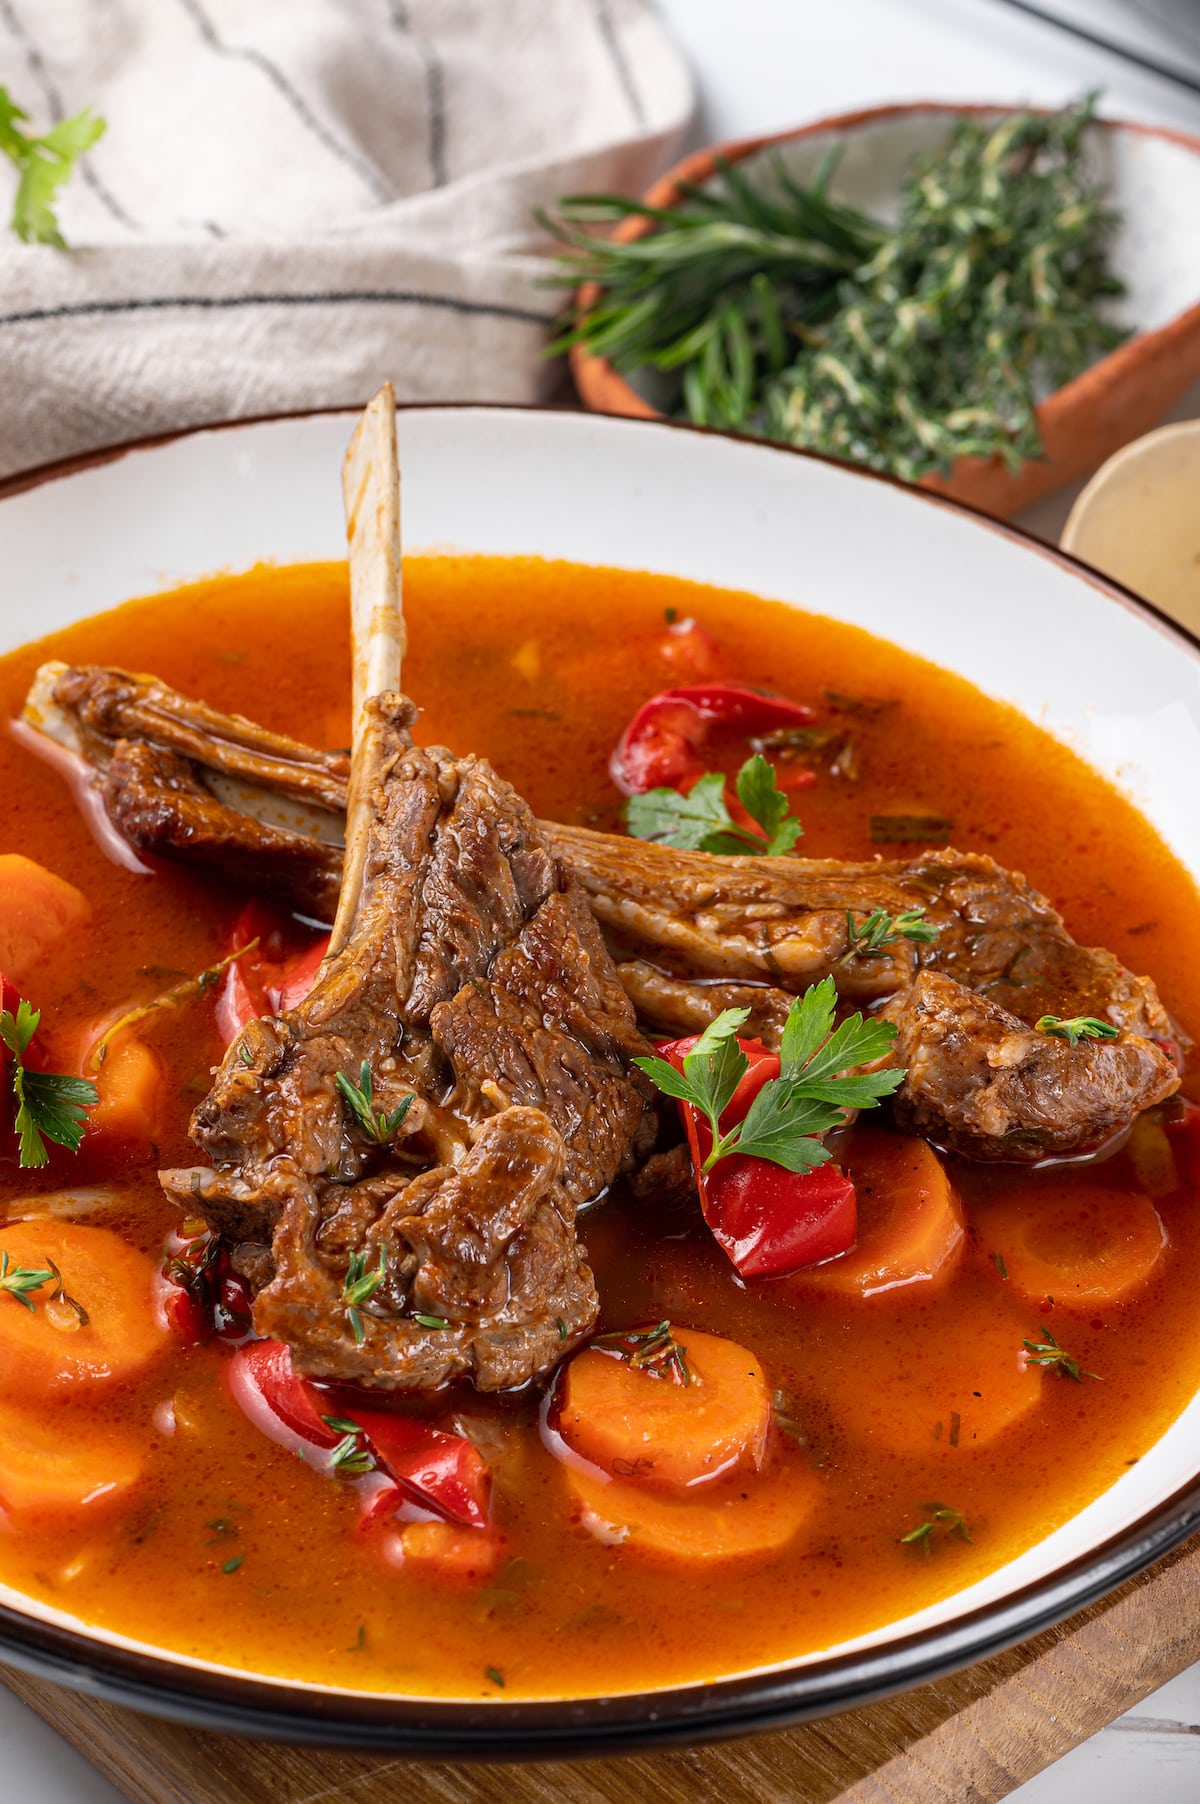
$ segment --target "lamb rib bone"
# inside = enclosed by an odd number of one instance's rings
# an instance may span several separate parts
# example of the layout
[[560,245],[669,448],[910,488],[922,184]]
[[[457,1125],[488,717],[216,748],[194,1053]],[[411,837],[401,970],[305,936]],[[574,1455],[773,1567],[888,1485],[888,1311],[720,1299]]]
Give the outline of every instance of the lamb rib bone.
[[[413,705],[398,693],[369,694],[375,683],[398,672],[403,642],[393,400],[386,390],[368,408],[346,461],[356,679],[355,740],[348,785],[347,855],[334,944],[307,999],[282,1015],[251,1021],[228,1051],[190,1129],[211,1166],[160,1173],[165,1191],[235,1242],[235,1264],[253,1281],[255,1328],[288,1343],[297,1370],[383,1388],[432,1388],[463,1374],[487,1390],[524,1384],[568,1354],[594,1326],[599,1298],[575,1229],[575,1212],[648,1152],[656,1126],[649,1085],[630,1063],[646,1047],[580,890],[555,861],[527,807],[484,761],[412,746]],[[368,1119],[349,1107],[341,1085],[363,1084],[372,1076]],[[236,760],[243,779],[246,730],[238,728]],[[373,1279],[365,1296],[349,1290],[366,1273]],[[305,772],[322,766],[298,749]]]
[[[586,829],[542,822],[548,843],[581,883],[647,1031],[671,1036],[699,1029],[721,1006],[750,1005],[754,1026],[768,1039],[777,1034],[794,992],[832,970],[847,1001],[888,1008],[907,1047],[906,1017],[921,971],[934,968],[955,986],[914,1017],[930,1031],[956,1013],[973,1024],[976,1057],[954,1074],[943,1062],[916,1060],[897,1099],[897,1110],[932,1140],[975,1157],[1030,1160],[1091,1150],[1177,1088],[1178,1074],[1169,1047],[1187,1048],[1188,1038],[1167,1016],[1150,980],[1132,975],[1105,949],[1078,947],[1047,900],[985,855],[938,852],[916,860],[854,864],[794,858],[742,858],[683,852]],[[89,754],[102,766],[109,815],[140,847],[195,858],[203,852],[203,837],[188,831],[171,843],[172,806],[119,768],[123,753],[95,729],[109,720],[104,691],[139,681],[101,670],[68,673],[44,684],[56,706],[82,710],[89,723]],[[223,846],[236,848],[235,866],[294,899],[303,886],[303,837],[281,848],[264,836],[253,813],[222,812]],[[929,947],[900,941],[885,958],[856,959],[848,942],[846,909],[861,917],[880,907],[895,915],[919,904],[940,933]],[[209,711],[178,697],[176,741],[187,738],[204,770],[250,778],[249,722],[204,738]],[[1121,1027],[1122,1042],[1084,1042],[1062,1055],[1026,1030],[1044,1013],[1098,1015]],[[297,745],[292,754],[297,773],[320,767],[328,791],[339,783],[345,796],[344,760]],[[318,912],[338,856],[331,847],[310,842],[311,907]],[[1055,1108],[1034,1107],[1030,1078],[1035,1067],[1054,1088]],[[982,995],[1004,1018],[985,1022],[971,999]],[[260,767],[260,792],[271,795],[272,765]],[[156,686],[156,715],[168,693]]]

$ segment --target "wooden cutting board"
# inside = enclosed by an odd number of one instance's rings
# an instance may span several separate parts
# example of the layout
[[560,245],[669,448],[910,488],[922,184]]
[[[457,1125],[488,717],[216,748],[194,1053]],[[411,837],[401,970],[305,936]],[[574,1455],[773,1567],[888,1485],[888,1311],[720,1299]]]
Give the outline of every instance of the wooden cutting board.
[[993,1804],[1200,1657],[1200,1542],[1198,1538],[1084,1613],[1007,1653],[906,1695],[798,1729],[677,1753],[519,1765],[410,1763],[396,1757],[325,1752],[254,1742],[166,1723],[77,1695],[4,1668],[0,1679],[64,1735],[136,1804],[385,1804],[545,1804]]

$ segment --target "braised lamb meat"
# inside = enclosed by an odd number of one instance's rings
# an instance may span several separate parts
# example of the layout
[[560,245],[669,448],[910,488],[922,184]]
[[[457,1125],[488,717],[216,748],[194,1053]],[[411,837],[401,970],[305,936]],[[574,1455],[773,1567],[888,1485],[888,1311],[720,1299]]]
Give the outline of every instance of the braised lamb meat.
[[[212,1166],[161,1174],[166,1190],[237,1243],[234,1263],[256,1280],[255,1329],[288,1342],[297,1370],[384,1388],[429,1388],[462,1373],[486,1390],[517,1386],[555,1363],[591,1330],[599,1303],[575,1226],[576,1210],[647,1153],[656,1132],[648,1085],[629,1064],[646,1047],[579,888],[555,860],[526,805],[482,760],[412,747],[414,708],[401,697],[372,700],[363,752],[372,808],[363,882],[343,949],[328,960],[310,996],[292,1012],[250,1023],[229,1051],[190,1129]],[[372,1080],[366,1125],[338,1085],[339,1076],[357,1086],[365,1062]],[[378,1280],[355,1306],[354,1275]]]
[[[886,1010],[901,1031],[894,1057],[909,1073],[894,1103],[899,1115],[936,1142],[976,1158],[1031,1160],[1096,1147],[1178,1086],[1170,1044],[1184,1043],[1148,979],[1132,975],[1109,951],[1077,945],[1049,901],[986,855],[938,851],[913,860],[852,863],[811,859],[715,856],[544,822],[545,840],[585,893],[645,1031],[662,1036],[699,1031],[721,1007],[748,1006],[749,1030],[772,1042],[778,1036],[795,992],[831,972],[846,1003]],[[138,847],[230,871],[310,912],[327,913],[340,855],[326,829],[330,807],[345,796],[345,759],[271,736],[271,753],[256,763],[252,722],[229,722],[148,680],[102,670],[68,671],[59,666],[41,672],[30,717],[62,737],[81,719],[75,742],[99,768],[105,804],[114,823]],[[846,911],[860,921],[877,908],[895,915],[919,906],[938,933],[930,944],[894,941],[883,956],[864,957],[851,945]],[[153,730],[146,711],[178,717],[171,746],[188,745],[193,798],[176,766],[165,772],[112,732]],[[1046,1013],[1097,1016],[1120,1027],[1120,1039],[1069,1047],[1030,1030]],[[291,799],[320,771],[321,799],[307,823],[273,816],[281,745],[295,766],[285,788]],[[943,1049],[953,1027],[956,1058],[910,1056],[921,1031],[935,1032]],[[935,971],[948,981],[931,1009],[918,979]],[[1012,1067],[1015,1048],[1026,1048],[1019,1073]]]

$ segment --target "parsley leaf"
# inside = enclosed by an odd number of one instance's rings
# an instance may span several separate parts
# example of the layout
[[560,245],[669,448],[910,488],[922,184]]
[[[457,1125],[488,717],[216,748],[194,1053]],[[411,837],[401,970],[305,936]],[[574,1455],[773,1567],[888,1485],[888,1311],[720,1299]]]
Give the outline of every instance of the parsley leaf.
[[1073,1048],[1083,1039],[1113,1040],[1118,1037],[1119,1028],[1111,1022],[1093,1017],[1083,1016],[1066,1019],[1048,1014],[1042,1016],[1035,1024],[1035,1030],[1045,1035],[1064,1039]]
[[42,136],[31,136],[18,124],[29,116],[0,85],[0,152],[12,162],[20,175],[10,226],[22,241],[66,248],[54,211],[58,189],[71,177],[78,159],[99,140],[107,128],[107,122],[89,108],[55,125]]
[[0,1039],[12,1057],[12,1086],[17,1108],[14,1125],[19,1141],[19,1166],[24,1169],[41,1168],[49,1162],[47,1139],[76,1153],[83,1137],[87,1109],[98,1103],[98,1093],[91,1081],[71,1075],[28,1070],[23,1059],[42,1016],[22,997],[15,1013],[9,1010],[0,1010]]
[[856,1014],[833,1027],[837,988],[828,976],[792,1004],[780,1044],[780,1076],[762,1085],[742,1120],[723,1132],[720,1119],[750,1065],[735,1036],[749,1015],[747,1009],[729,1009],[718,1015],[683,1060],[682,1073],[661,1057],[639,1059],[635,1062],[663,1092],[696,1108],[708,1124],[713,1144],[702,1168],[706,1172],[731,1152],[762,1158],[799,1174],[817,1168],[831,1157],[818,1137],[843,1122],[846,1110],[872,1107],[901,1084],[905,1072],[896,1069],[850,1074],[850,1067],[873,1063],[887,1054],[897,1035],[892,1024]]
[[740,766],[734,785],[739,801],[761,831],[757,832],[735,825],[725,799],[726,781],[720,772],[710,772],[701,777],[687,794],[663,786],[629,798],[625,808],[626,825],[633,836],[682,849],[729,855],[782,855],[791,851],[803,831],[799,820],[791,814],[787,795],[777,787],[774,769],[761,753],[756,753]]

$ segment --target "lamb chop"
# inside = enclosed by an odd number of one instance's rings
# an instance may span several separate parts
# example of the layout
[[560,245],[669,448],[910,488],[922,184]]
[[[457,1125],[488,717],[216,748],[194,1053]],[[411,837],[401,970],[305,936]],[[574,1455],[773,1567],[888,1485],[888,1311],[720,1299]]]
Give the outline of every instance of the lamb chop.
[[[672,1037],[701,1030],[721,1007],[748,1007],[748,1030],[775,1042],[796,991],[831,973],[846,1004],[883,1009],[899,1028],[894,1057],[908,1072],[892,1106],[900,1120],[943,1146],[979,1159],[1034,1160],[1097,1149],[1178,1087],[1178,1054],[1189,1042],[1165,1011],[1150,980],[1130,974],[1109,951],[1078,946],[1048,900],[987,856],[946,850],[909,861],[840,862],[795,858],[713,856],[542,821],[544,841],[582,887],[646,1033]],[[24,712],[31,744],[50,738],[88,760],[112,823],[134,846],[194,863],[279,896],[304,912],[328,919],[341,877],[340,815],[345,809],[349,762],[184,699],[153,679],[112,670],[45,665],[36,679]],[[893,940],[881,956],[864,956],[848,930],[880,908],[894,917],[917,906],[938,933],[933,943]],[[1119,1039],[1069,1045],[1034,1030],[1044,1014],[1097,1016],[1120,1029]]]
[[[288,1343],[298,1371],[383,1388],[433,1388],[464,1374],[483,1390],[517,1387],[552,1366],[591,1330],[599,1308],[594,1283],[575,1229],[576,1212],[648,1151],[657,1128],[647,1083],[629,1062],[646,1047],[580,889],[555,859],[527,806],[483,760],[412,745],[413,704],[395,691],[402,637],[393,400],[386,390],[369,407],[349,450],[345,475],[355,628],[355,745],[349,772],[345,867],[330,953],[310,994],[295,1010],[249,1023],[229,1050],[192,1122],[191,1135],[212,1165],[160,1173],[165,1190],[234,1243],[234,1265],[253,1281],[255,1329]],[[285,793],[332,812],[320,753]],[[276,761],[281,742],[225,725],[231,756]],[[183,756],[178,738],[164,756]]]

